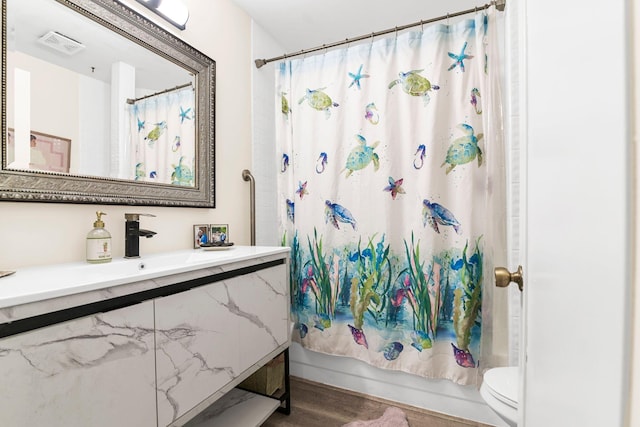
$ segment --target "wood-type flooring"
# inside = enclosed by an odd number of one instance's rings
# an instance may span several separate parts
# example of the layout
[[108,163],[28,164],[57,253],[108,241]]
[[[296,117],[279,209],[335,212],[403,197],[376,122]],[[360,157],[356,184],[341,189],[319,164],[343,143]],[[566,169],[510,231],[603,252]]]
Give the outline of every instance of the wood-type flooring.
[[370,420],[379,418],[387,407],[392,406],[398,407],[406,413],[410,427],[488,427],[488,425],[458,418],[354,392],[294,377],[291,377],[291,414],[287,416],[278,412],[274,413],[263,425],[263,427],[339,427],[347,423],[358,420]]

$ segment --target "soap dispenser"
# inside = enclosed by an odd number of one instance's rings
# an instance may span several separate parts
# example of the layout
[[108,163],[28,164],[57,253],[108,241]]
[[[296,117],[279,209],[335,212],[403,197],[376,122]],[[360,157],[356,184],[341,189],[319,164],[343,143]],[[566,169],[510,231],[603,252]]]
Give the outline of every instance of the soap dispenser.
[[104,223],[101,219],[101,215],[106,215],[106,213],[99,211],[96,212],[97,218],[93,225],[94,228],[87,234],[86,249],[86,259],[88,263],[106,263],[111,262],[112,258],[111,253],[111,235],[104,227]]

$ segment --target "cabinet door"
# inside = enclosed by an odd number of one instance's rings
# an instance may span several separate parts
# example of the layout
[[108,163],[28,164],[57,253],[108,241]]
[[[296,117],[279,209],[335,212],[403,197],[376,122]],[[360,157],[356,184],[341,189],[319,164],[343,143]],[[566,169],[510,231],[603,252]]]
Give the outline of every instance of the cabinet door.
[[156,327],[158,406],[158,421],[160,426],[167,425],[222,388],[263,357],[288,340],[288,291],[286,266],[282,265],[203,286],[155,300]]
[[156,426],[154,354],[153,307],[152,301],[129,307],[57,324],[0,340],[0,376],[2,383],[0,390],[0,425],[9,427],[26,426],[71,427]]

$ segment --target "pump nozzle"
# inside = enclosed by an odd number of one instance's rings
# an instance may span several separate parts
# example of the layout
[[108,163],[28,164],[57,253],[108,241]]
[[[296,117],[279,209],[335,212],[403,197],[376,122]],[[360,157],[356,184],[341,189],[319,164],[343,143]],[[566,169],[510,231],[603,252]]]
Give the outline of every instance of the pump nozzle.
[[94,228],[104,228],[104,223],[101,219],[102,214],[103,215],[107,215],[106,213],[99,211],[96,212],[97,220],[93,223]]

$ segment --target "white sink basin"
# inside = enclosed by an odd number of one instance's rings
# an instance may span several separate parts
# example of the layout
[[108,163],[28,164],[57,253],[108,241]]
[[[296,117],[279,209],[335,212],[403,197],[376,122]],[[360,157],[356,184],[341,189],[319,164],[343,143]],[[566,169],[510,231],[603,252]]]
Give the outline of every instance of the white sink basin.
[[226,264],[252,258],[286,252],[287,248],[275,247],[234,246],[228,250],[220,251],[187,250],[143,256],[135,259],[114,259],[108,264],[89,264],[81,262],[19,269],[15,274],[0,279],[0,309],[21,304],[111,287],[124,284]]

